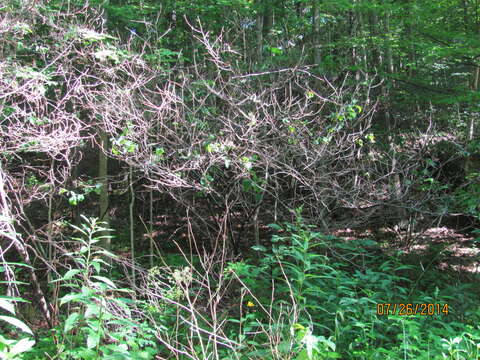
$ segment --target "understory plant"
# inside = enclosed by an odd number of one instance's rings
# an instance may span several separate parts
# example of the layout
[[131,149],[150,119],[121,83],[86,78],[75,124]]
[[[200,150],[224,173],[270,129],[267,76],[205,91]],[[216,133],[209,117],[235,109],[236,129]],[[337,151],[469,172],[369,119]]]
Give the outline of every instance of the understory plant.
[[74,239],[78,249],[65,255],[70,258],[73,266],[60,278],[53,281],[60,283],[66,294],[59,299],[59,304],[67,316],[56,330],[55,340],[57,354],[53,358],[65,360],[70,359],[80,359],[84,360],[105,359],[152,359],[156,353],[156,347],[153,340],[154,336],[146,324],[141,323],[136,317],[132,290],[117,287],[116,282],[109,278],[106,271],[115,255],[95,246],[102,238],[101,234],[107,231],[96,219],[88,219],[84,217],[84,223],[78,227],[73,226],[80,236]]
[[257,246],[253,248],[261,256],[259,261],[231,263],[228,268],[229,274],[239,282],[245,303],[253,305],[238,319],[229,318],[229,324],[237,335],[246,359],[279,359],[312,360],[341,358],[356,359],[462,359],[477,358],[480,346],[479,338],[480,330],[476,324],[462,323],[444,308],[428,316],[393,313],[378,313],[377,304],[448,304],[451,309],[464,302],[475,303],[467,296],[451,296],[455,291],[440,279],[431,281],[437,285],[425,292],[419,287],[420,267],[403,264],[401,254],[394,257],[383,255],[379,246],[373,241],[364,239],[347,241],[333,236],[325,236],[306,225],[298,212],[296,224],[271,225],[277,232],[269,246]]
[[[96,246],[105,230],[95,219],[84,219],[85,223],[76,228],[80,236],[75,239],[77,249],[68,254],[72,268],[56,281],[64,291],[59,301],[64,316],[50,341],[50,349],[46,349],[47,337],[40,338],[38,345],[22,359],[152,359],[156,356],[166,359],[286,360],[359,359],[474,359],[479,357],[480,331],[478,324],[480,313],[476,308],[475,288],[469,288],[457,283],[449,284],[447,276],[420,274],[422,268],[404,264],[402,254],[384,255],[380,246],[372,240],[346,240],[321,234],[306,224],[298,211],[296,222],[270,226],[277,231],[270,243],[253,247],[256,257],[221,265],[207,257],[194,262],[154,267],[144,273],[144,291],[133,295],[132,290],[119,287],[107,272],[114,255]],[[397,304],[401,303],[422,303],[449,304],[450,312],[426,316],[379,312],[379,304]]]
[[[6,315],[0,315],[0,320],[8,326],[17,336],[13,338],[5,333],[3,325],[0,334],[0,359],[4,360],[13,359],[19,360],[24,359],[24,354],[30,351],[33,347],[35,343],[33,339],[33,333],[29,326],[19,319],[17,316],[15,305],[19,302],[26,302],[23,298],[7,295],[0,295],[0,307]],[[0,267],[0,273],[13,273],[13,266],[27,266],[23,264],[15,264],[4,262]],[[15,287],[22,283],[12,280],[0,281],[0,283],[8,286],[9,287]]]

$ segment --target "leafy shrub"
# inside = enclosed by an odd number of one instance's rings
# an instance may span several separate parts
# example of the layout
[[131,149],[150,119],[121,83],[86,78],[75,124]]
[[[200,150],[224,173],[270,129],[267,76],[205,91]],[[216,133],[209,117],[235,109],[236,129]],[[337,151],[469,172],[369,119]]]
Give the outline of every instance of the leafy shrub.
[[313,231],[298,215],[296,224],[272,225],[280,235],[273,236],[271,248],[260,246],[254,247],[261,257],[258,263],[231,263],[227,270],[242,284],[246,300],[255,304],[255,310],[246,313],[238,320],[230,319],[230,324],[237,324],[238,340],[243,346],[242,350],[248,358],[299,359],[330,359],[337,358],[360,359],[396,359],[401,358],[434,359],[440,358],[457,359],[478,358],[478,327],[457,322],[452,316],[443,313],[432,316],[400,316],[396,314],[380,315],[377,311],[377,304],[423,303],[449,304],[454,306],[463,300],[447,295],[455,291],[446,287],[444,296],[437,287],[435,291],[423,292],[418,287],[422,274],[415,281],[405,276],[419,273],[419,269],[402,263],[402,257],[388,257],[381,254],[375,242],[368,240],[347,241]]
[[105,267],[110,266],[106,260],[116,257],[115,255],[95,246],[102,238],[98,235],[105,231],[95,219],[84,218],[84,223],[79,227],[73,227],[83,236],[75,239],[79,246],[78,250],[68,254],[75,264],[77,268],[70,269],[60,278],[53,281],[60,282],[61,286],[67,289],[68,293],[60,299],[60,306],[68,306],[67,310],[68,316],[56,330],[56,346],[59,359],[152,359],[156,353],[155,344],[152,339],[154,335],[149,330],[147,326],[137,321],[134,314],[134,301],[129,297],[123,297],[122,294],[131,295],[132,290],[119,288],[105,273]]
[[[401,256],[385,256],[375,242],[368,240],[347,241],[317,232],[305,223],[298,212],[295,224],[270,225],[278,231],[268,246],[255,246],[254,251],[259,255],[251,260],[229,263],[220,275],[211,269],[201,274],[202,261],[171,267],[153,267],[145,276],[146,296],[144,300],[132,300],[131,290],[119,288],[104,272],[114,255],[94,246],[101,239],[97,235],[105,230],[94,220],[85,219],[85,223],[76,229],[83,237],[77,238],[78,250],[69,254],[75,266],[57,280],[66,291],[59,301],[66,314],[52,336],[43,336],[35,347],[22,358],[17,349],[28,349],[34,343],[27,338],[5,343],[1,349],[12,359],[43,359],[45,353],[56,359],[152,359],[157,354],[165,358],[190,359],[272,359],[313,360],[342,358],[349,359],[473,359],[479,357],[480,330],[478,324],[480,313],[476,308],[475,289],[458,284],[449,285],[444,277],[434,278],[420,272],[420,268],[403,264]],[[377,313],[377,305],[391,303],[448,303],[456,312],[431,316],[405,316]],[[215,303],[212,294],[224,293],[231,283],[236,284],[233,305]],[[429,281],[429,286],[420,283]]]
[[[18,319],[16,315],[15,304],[17,302],[26,300],[16,297],[4,295],[0,297],[0,308],[10,315],[1,315],[0,319],[16,330],[22,331],[16,339],[10,339],[2,332],[0,335],[0,359],[17,359],[19,360],[24,358],[23,354],[29,351],[33,348],[35,341],[29,336],[33,336],[33,332],[25,323]],[[0,268],[0,272],[3,273],[10,269],[10,271],[13,264],[4,262]],[[14,264],[18,266],[25,266],[22,264]],[[3,280],[2,283],[6,283]]]

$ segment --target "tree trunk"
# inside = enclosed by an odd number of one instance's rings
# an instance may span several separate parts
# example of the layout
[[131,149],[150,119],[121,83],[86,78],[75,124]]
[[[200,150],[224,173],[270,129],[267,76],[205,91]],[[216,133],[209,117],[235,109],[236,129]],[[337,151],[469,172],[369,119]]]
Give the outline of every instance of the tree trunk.
[[[100,198],[99,211],[99,220],[105,223],[105,227],[109,228],[109,216],[108,212],[109,204],[109,196],[108,189],[109,191],[108,170],[108,158],[106,154],[109,148],[109,143],[108,134],[104,131],[100,129],[100,138],[99,161],[99,180],[101,184]],[[111,250],[111,239],[108,232],[101,233],[102,239],[102,246],[107,250]]]
[[313,40],[314,56],[314,61],[315,65],[319,68],[321,64],[321,53],[320,30],[320,12],[318,0],[313,0],[313,14],[314,36]]
[[[473,93],[478,93],[479,88],[480,74],[480,69],[477,65],[472,72],[472,79],[470,83],[470,91]],[[475,136],[475,128],[476,116],[473,114],[471,114],[469,119],[468,126],[468,130],[467,137],[468,141],[472,141]],[[472,156],[467,156],[464,167],[465,175],[469,176],[469,174],[474,168],[472,161]],[[476,36],[480,39],[480,23],[477,17],[475,17],[475,24]],[[466,4],[464,2],[464,18],[465,26],[468,30],[467,20],[468,12]],[[475,14],[478,14],[478,6],[475,9]]]
[[153,209],[153,189],[150,189],[149,196],[150,194],[149,201],[149,227],[148,229],[149,233],[150,261],[150,268],[153,268],[154,263],[153,259],[154,255],[154,248],[153,227],[154,220]]
[[[350,14],[350,35],[352,39],[357,38],[359,31],[360,20],[359,17],[360,16],[358,10],[356,6],[358,0],[354,0],[354,7]],[[360,59],[360,54],[358,44],[352,44],[351,53],[352,60],[350,61],[355,69],[355,79],[357,82],[360,81],[360,72],[358,68],[360,65],[361,60]]]
[[257,1],[257,14],[256,18],[257,26],[257,47],[256,58],[257,64],[258,64],[262,63],[263,59],[263,32],[264,16],[263,5],[261,1]]
[[132,280],[134,287],[136,283],[135,258],[135,249],[134,226],[134,209],[135,195],[133,185],[133,173],[132,166],[129,166],[129,178],[130,198],[129,211],[130,233],[131,256],[132,266]]

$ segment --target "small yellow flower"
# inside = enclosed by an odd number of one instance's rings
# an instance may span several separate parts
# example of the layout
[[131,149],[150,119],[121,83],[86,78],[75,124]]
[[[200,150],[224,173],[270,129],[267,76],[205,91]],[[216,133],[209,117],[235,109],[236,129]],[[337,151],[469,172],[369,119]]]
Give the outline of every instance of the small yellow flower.
[[247,308],[248,307],[254,307],[255,305],[253,302],[249,301],[246,303]]

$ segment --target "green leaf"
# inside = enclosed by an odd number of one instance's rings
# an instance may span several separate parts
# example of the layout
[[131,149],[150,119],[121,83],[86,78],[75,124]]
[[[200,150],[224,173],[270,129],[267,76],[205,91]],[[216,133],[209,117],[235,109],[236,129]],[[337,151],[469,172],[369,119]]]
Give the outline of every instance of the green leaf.
[[99,316],[101,312],[101,308],[95,303],[93,303],[88,305],[86,310],[85,311],[85,318],[91,318],[97,316]]
[[76,326],[80,315],[78,315],[80,314],[75,312],[71,314],[70,314],[68,318],[65,320],[64,331],[66,333],[67,333]]
[[277,224],[273,223],[272,224],[268,224],[268,228],[269,227],[274,230],[281,231],[282,229],[282,227]]
[[105,277],[96,275],[95,275],[91,277],[95,279],[96,279],[110,286],[111,288],[116,289],[116,285],[109,279]]
[[81,247],[78,252],[80,254],[84,254],[88,252],[89,251],[89,247],[84,245],[82,246]]
[[[14,266],[19,266],[28,268],[33,269],[33,267],[29,265],[21,263],[15,262],[1,262],[4,264]],[[6,220],[4,220],[0,218],[0,220],[4,221]]]
[[87,339],[87,347],[88,349],[92,349],[96,347],[99,344],[100,340],[100,336],[98,332],[91,330],[90,329]]
[[295,359],[296,360],[312,360],[308,357],[307,352],[304,348],[297,356]]
[[83,299],[85,295],[81,294],[68,294],[66,295],[60,299],[60,306],[61,306],[67,303],[73,302],[77,302]]
[[68,280],[70,279],[82,271],[83,270],[77,269],[70,269],[63,277],[61,280]]
[[1,308],[9,312],[14,315],[15,315],[15,310],[14,306],[11,302],[6,299],[1,299],[0,297],[0,308]]
[[272,55],[281,55],[283,53],[282,49],[275,47],[270,47],[270,52],[271,50]]
[[99,33],[93,30],[86,28],[78,28],[77,30],[76,28],[76,33],[83,39],[88,41],[93,42],[101,41],[109,39],[117,39],[111,35]]
[[34,346],[35,342],[34,340],[31,340],[27,338],[24,338],[20,340],[10,349],[10,354],[15,355],[23,353],[29,351]]
[[267,250],[265,246],[259,245],[254,245],[256,246],[252,246],[252,250],[263,252],[265,252]]
[[100,273],[101,269],[101,265],[99,261],[95,260],[94,259],[91,263],[91,265],[95,270],[95,271],[97,274]]
[[[98,265],[102,264],[106,266],[110,266],[112,265],[108,263],[101,258],[95,258],[96,259],[92,260],[92,263],[91,263],[96,269],[96,265],[93,264],[100,264]],[[96,251],[95,254],[100,253],[102,252],[100,251]]]
[[117,257],[116,255],[112,253],[105,250],[99,250],[101,251],[96,251],[95,254],[100,254],[113,259],[116,259]]
[[0,319],[16,327],[29,334],[33,335],[33,333],[31,329],[23,322],[13,317],[7,316],[0,316]]

